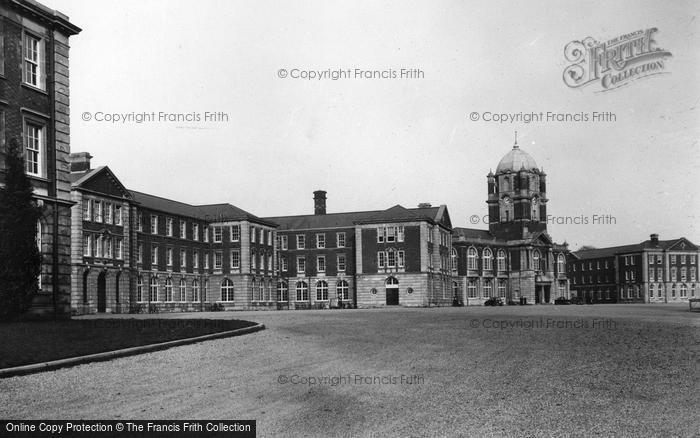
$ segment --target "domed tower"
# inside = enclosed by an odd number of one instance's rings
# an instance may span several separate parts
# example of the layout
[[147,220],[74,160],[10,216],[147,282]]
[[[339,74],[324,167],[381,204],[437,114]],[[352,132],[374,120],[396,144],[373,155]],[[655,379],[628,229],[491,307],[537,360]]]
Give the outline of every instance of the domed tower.
[[533,232],[546,231],[547,216],[546,209],[546,174],[538,168],[535,160],[517,145],[517,131],[513,148],[499,162],[495,174],[491,172],[487,175],[488,187],[489,230],[497,237],[508,240],[528,238]]

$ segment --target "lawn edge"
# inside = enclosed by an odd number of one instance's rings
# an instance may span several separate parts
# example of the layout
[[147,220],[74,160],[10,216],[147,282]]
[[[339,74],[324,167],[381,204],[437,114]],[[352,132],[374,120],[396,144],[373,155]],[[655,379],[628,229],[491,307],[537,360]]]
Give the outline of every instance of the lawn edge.
[[227,337],[232,337],[257,332],[265,329],[264,324],[255,324],[253,326],[188,338],[179,339],[155,344],[150,344],[122,349],[103,352],[45,362],[0,369],[0,379],[5,378],[22,375],[31,374],[88,363],[110,360],[116,358],[141,354],[149,352],[167,349],[173,347],[190,344]]

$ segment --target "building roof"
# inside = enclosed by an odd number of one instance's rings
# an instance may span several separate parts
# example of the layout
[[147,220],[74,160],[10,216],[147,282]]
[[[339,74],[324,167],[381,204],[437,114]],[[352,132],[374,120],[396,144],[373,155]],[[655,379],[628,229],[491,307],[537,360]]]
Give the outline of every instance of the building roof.
[[180,216],[196,218],[211,222],[234,221],[245,220],[271,226],[277,226],[277,224],[260,218],[239,208],[227,203],[204,205],[197,206],[152,195],[131,190],[130,191],[135,202],[149,209]]
[[515,172],[522,170],[538,170],[538,167],[534,159],[526,152],[520,149],[516,142],[511,151],[506,154],[500,161],[496,169],[496,173]]
[[455,227],[453,230],[453,236],[459,239],[468,240],[485,240],[494,241],[498,239],[487,230],[475,229],[469,228]]
[[444,206],[435,207],[407,208],[397,205],[385,210],[378,210],[337,213],[271,217],[264,218],[279,225],[280,230],[318,229],[327,228],[350,228],[359,223],[371,223],[413,221],[425,220],[435,222],[440,222],[440,216],[447,213]]
[[693,243],[682,237],[681,238],[668,240],[659,240],[658,243],[653,243],[650,239],[637,244],[626,245],[602,248],[597,248],[585,249],[572,252],[573,255],[580,259],[590,259],[612,257],[618,254],[625,254],[657,249],[660,250],[667,250],[682,242],[687,242],[692,249],[698,249]]
[[80,28],[69,21],[69,17],[62,13],[46,6],[34,0],[12,0],[12,3],[23,10],[29,13],[36,14],[53,24],[63,32],[68,35],[75,35],[82,31]]

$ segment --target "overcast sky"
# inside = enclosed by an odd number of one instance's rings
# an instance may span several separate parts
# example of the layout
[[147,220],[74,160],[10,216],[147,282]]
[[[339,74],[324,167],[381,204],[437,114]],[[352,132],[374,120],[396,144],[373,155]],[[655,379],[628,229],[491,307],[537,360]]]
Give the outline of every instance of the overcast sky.
[[[71,151],[90,151],[94,166],[108,165],[128,188],[195,204],[229,202],[261,217],[313,213],[312,191],[328,190],[328,212],[382,209],[398,204],[411,208],[421,202],[448,205],[454,226],[487,227],[470,224],[469,217],[486,214],[486,175],[512,147],[514,129],[519,131],[519,143],[548,174],[549,213],[555,216],[588,217],[612,214],[617,224],[549,225],[549,232],[557,242],[567,241],[574,250],[583,244],[602,246],[640,242],[656,231],[662,239],[684,236],[700,244],[698,225],[700,59],[697,1],[550,1],[546,2],[470,1],[379,2],[375,1],[142,1],[44,0],[45,4],[67,14],[84,32],[71,39]],[[655,26],[655,46],[673,53],[665,62],[665,73],[631,82],[628,86],[602,93],[594,87],[569,88],[562,81],[567,43],[589,37],[602,41]],[[312,80],[279,78],[279,70],[356,70],[421,69],[423,78]],[[499,123],[482,121],[483,113],[547,113],[613,112],[614,122],[579,122]],[[95,121],[98,113],[159,113],[227,113],[229,122],[192,122],[114,123]],[[472,112],[479,113],[479,121],[469,120]]]

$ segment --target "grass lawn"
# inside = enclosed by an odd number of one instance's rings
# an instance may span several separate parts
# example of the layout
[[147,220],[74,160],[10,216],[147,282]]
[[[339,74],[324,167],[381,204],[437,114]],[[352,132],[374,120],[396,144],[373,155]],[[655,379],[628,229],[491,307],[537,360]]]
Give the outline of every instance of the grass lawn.
[[[37,419],[256,419],[259,436],[375,437],[438,436],[697,436],[700,432],[700,374],[700,314],[687,312],[687,305],[588,305],[580,306],[517,306],[460,308],[227,312],[204,314],[203,318],[243,318],[266,324],[266,330],[249,335],[198,343],[151,353],[24,376],[0,379],[0,418]],[[193,318],[193,314],[159,314],[159,318]]]
[[4,368],[55,360],[114,350],[182,339],[231,330],[256,325],[252,322],[239,320],[215,320],[197,319],[193,320],[173,319],[89,319],[83,320],[45,321],[0,323],[0,368]]

